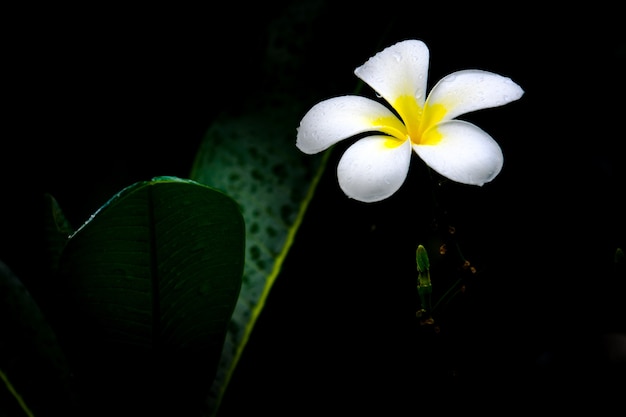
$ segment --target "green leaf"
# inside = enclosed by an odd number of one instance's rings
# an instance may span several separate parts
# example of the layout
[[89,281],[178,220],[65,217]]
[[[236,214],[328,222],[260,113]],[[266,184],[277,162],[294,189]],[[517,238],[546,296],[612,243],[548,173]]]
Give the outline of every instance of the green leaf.
[[49,194],[44,194],[44,240],[45,238],[44,254],[47,259],[48,271],[56,271],[58,268],[58,263],[64,247],[74,230],[65,216],[60,206],[55,198]]
[[60,260],[60,273],[65,292],[61,298],[67,303],[65,336],[77,377],[83,386],[83,402],[98,406],[91,411],[100,413],[141,410],[149,415],[150,406],[155,411],[176,410],[177,415],[196,415],[202,407],[217,366],[227,328],[241,285],[245,245],[244,222],[237,202],[221,192],[193,181],[167,177],[132,184],[110,200],[70,237]]
[[323,2],[308,2],[292,2],[268,24],[269,40],[263,65],[265,71],[257,82],[268,89],[252,93],[241,107],[225,110],[206,132],[198,152],[190,177],[194,180],[222,190],[240,203],[246,225],[246,257],[241,291],[226,338],[217,374],[211,389],[209,408],[215,413],[266,299],[279,272],[323,171],[329,153],[306,156],[295,147],[296,127],[316,93],[304,86],[298,75],[302,58],[312,41],[312,23],[322,10]]
[[305,155],[295,147],[296,130],[302,117],[308,109],[312,97],[316,96],[297,75],[301,60],[312,40],[312,32],[306,32],[324,4],[315,2],[294,2],[268,24],[270,39],[263,67],[267,70],[259,84],[267,87],[268,91],[253,93],[241,108],[227,109],[216,119],[203,138],[191,174],[192,179],[219,189],[236,199],[241,204],[246,226],[246,256],[241,293],[234,312],[225,343],[218,371],[211,390],[209,406],[215,413],[258,317],[290,247],[325,167],[330,152],[316,155]]
[[42,415],[73,415],[75,404],[73,392],[70,382],[70,370],[65,356],[59,345],[57,337],[29,292],[22,283],[4,263],[0,262],[0,328],[2,332],[0,339],[0,415],[17,415],[21,416]]
[[277,276],[317,184],[323,164],[322,158],[299,154],[293,143],[293,125],[297,123],[297,116],[291,108],[275,108],[241,116],[235,119],[222,119],[214,124],[206,134],[193,175],[194,179],[222,190],[240,201],[246,225],[246,256],[241,293],[229,328],[219,369],[211,393],[210,408],[217,407],[272,286]]

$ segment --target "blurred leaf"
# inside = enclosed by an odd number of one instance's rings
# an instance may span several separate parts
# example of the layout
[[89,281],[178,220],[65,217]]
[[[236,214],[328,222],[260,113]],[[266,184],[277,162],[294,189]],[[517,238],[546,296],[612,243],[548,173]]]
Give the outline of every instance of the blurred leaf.
[[202,408],[220,356],[226,331],[241,285],[245,240],[243,219],[238,205],[227,195],[193,181],[167,177],[162,177],[129,186],[111,199],[70,237],[60,261],[60,275],[65,293],[60,296],[67,304],[63,334],[78,379],[82,386],[82,401],[93,406],[92,413],[130,413],[141,410],[144,415],[153,415],[150,411],[176,410],[176,416],[197,415]]
[[7,416],[50,415],[74,415],[75,402],[70,382],[70,372],[66,358],[59,345],[56,335],[42,314],[38,306],[22,283],[4,263],[0,262],[0,328],[2,332],[0,339],[0,374],[4,383],[0,382],[0,415]]
[[44,194],[45,206],[44,219],[45,245],[44,249],[48,264],[48,271],[56,271],[58,268],[58,262],[64,247],[74,230],[66,218],[57,201],[51,194]]
[[300,63],[312,38],[307,29],[318,15],[323,2],[293,2],[268,25],[270,38],[266,53],[264,78],[258,82],[267,89],[251,95],[241,108],[226,110],[209,128],[200,146],[191,175],[192,179],[224,191],[240,203],[246,224],[246,258],[241,291],[228,332],[217,374],[212,387],[208,405],[215,413],[254,325],[276,278],[325,166],[328,153],[308,156],[295,147],[296,130],[301,118],[308,109],[308,95],[313,95],[297,76]]

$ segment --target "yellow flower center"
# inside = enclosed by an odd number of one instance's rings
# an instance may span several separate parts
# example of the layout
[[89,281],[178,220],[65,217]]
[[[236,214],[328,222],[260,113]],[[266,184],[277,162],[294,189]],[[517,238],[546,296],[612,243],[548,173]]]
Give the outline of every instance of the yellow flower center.
[[429,145],[435,145],[441,140],[442,135],[434,126],[443,119],[447,111],[445,107],[441,104],[428,105],[421,108],[414,96],[408,95],[404,95],[397,98],[392,105],[402,120],[400,120],[395,117],[385,117],[375,120],[374,123],[381,132],[388,134],[391,137],[386,141],[385,145],[389,147],[394,147],[398,146],[406,140],[411,140],[412,144]]

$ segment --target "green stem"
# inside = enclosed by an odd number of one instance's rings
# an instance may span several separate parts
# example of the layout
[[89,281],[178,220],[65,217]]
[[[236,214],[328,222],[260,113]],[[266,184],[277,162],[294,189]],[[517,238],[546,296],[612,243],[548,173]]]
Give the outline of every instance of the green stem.
[[6,375],[0,369],[0,378],[5,384],[8,390],[13,396],[16,400],[21,408],[28,417],[34,417],[34,415],[31,410],[30,410],[21,396],[15,389],[11,383]]

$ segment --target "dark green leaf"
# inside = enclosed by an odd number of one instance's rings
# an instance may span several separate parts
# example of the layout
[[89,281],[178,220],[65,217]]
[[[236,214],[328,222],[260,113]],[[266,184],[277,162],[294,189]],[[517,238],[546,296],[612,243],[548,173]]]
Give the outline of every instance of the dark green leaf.
[[246,259],[241,292],[226,339],[220,365],[209,398],[209,406],[216,411],[241,354],[286,256],[324,168],[326,155],[307,155],[299,151],[295,145],[297,125],[315,94],[302,78],[302,60],[312,39],[311,23],[321,12],[322,2],[294,2],[267,24],[271,33],[263,66],[266,71],[257,82],[268,90],[251,93],[241,108],[226,109],[207,131],[197,155],[191,176],[195,180],[222,190],[234,198],[241,204],[246,224]]
[[37,416],[56,415],[73,415],[74,405],[73,392],[70,385],[70,373],[66,358],[59,345],[55,334],[28,291],[21,282],[4,263],[0,262],[0,328],[2,332],[0,336],[0,375],[4,381],[0,381],[0,415],[11,415],[28,416],[30,412]]
[[65,217],[56,199],[51,194],[45,194],[44,197],[45,200],[44,205],[45,210],[44,214],[45,244],[44,251],[47,258],[47,266],[49,271],[56,271],[58,267],[58,262],[64,247],[70,236],[74,231],[69,222]]
[[122,406],[129,410],[133,406],[146,412],[152,406],[162,411],[170,405],[185,416],[185,410],[197,412],[214,376],[228,324],[240,291],[245,241],[243,218],[236,202],[225,194],[193,181],[162,177],[132,185],[115,196],[72,235],[61,258],[60,267],[62,281],[67,292],[63,297],[67,302],[65,337],[70,345],[77,376],[84,384],[84,401],[112,411]]

